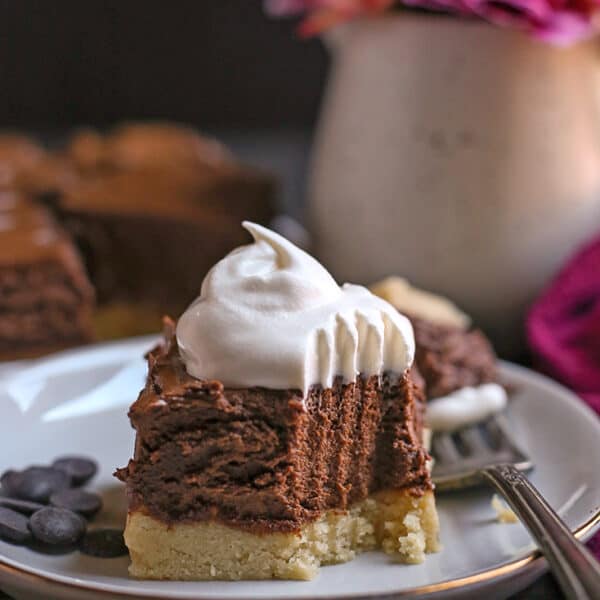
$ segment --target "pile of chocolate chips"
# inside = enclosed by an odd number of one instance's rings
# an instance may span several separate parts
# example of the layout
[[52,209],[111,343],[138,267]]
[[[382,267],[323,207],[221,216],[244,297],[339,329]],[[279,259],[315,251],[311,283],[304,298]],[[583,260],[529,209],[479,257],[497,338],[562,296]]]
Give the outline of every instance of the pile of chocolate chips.
[[36,549],[44,551],[79,549],[83,553],[97,557],[110,558],[128,554],[124,543],[122,531],[117,529],[98,529],[87,531],[87,520],[92,518],[102,507],[102,500],[99,495],[80,489],[98,472],[95,460],[78,456],[65,456],[54,461],[51,466],[31,466],[21,471],[9,470],[0,475],[0,539],[17,544],[27,544]]

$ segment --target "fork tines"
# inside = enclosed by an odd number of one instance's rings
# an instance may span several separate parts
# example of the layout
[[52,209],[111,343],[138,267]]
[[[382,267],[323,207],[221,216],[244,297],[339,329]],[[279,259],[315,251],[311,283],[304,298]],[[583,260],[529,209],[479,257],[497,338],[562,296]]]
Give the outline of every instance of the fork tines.
[[478,473],[482,468],[492,465],[504,463],[512,464],[518,469],[524,471],[531,469],[533,465],[530,460],[519,447],[510,433],[511,425],[504,414],[498,414],[484,422],[453,432],[435,432],[432,441],[432,454],[434,459],[433,480],[438,489],[458,489],[484,483]]

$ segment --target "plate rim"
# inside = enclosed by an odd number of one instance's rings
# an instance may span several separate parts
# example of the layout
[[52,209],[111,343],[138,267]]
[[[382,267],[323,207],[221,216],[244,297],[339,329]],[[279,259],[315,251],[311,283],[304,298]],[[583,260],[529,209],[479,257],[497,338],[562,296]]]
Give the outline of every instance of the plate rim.
[[[478,586],[519,574],[523,575],[536,569],[545,570],[546,566],[545,560],[540,551],[536,549],[526,555],[499,566],[483,570],[461,577],[401,590],[353,595],[330,595],[331,600],[389,600],[393,598],[437,595],[462,588],[466,592],[474,589]],[[110,584],[89,582],[65,581],[61,576],[53,577],[36,573],[7,562],[5,556],[0,555],[0,582],[3,574],[8,575],[18,581],[28,580],[30,585],[50,585],[104,597],[125,599],[138,598],[146,598],[163,599],[168,597],[159,592],[145,589],[143,593],[136,591],[117,590]],[[91,353],[113,346],[145,344],[149,346],[160,338],[156,335],[146,335],[99,343],[75,349],[66,350],[38,359],[23,361],[23,368],[17,372],[17,376],[29,369],[44,363],[64,359],[76,354]],[[578,401],[572,404],[579,410],[595,418],[598,416],[573,392],[558,382],[545,375],[509,361],[499,360],[500,372],[515,374],[519,377],[531,378],[544,385],[552,387]],[[589,519],[572,532],[578,539],[585,541],[600,529],[600,507],[598,507]],[[222,596],[202,595],[203,600],[222,600]],[[286,596],[286,600],[305,600],[304,596],[292,596]],[[267,600],[271,597],[267,595],[253,598],[253,600]],[[1,379],[5,381],[13,378],[9,376]]]
[[[544,570],[545,566],[545,560],[540,551],[536,549],[526,556],[495,568],[485,570],[462,577],[402,590],[380,593],[353,595],[333,595],[329,597],[333,600],[391,600],[395,598],[423,596],[437,594],[462,588],[465,592],[479,585],[528,571],[538,567]],[[160,600],[168,597],[150,590],[145,591],[143,596],[136,592],[120,591],[78,583],[73,583],[27,571],[6,563],[0,555],[0,575],[4,572],[19,578],[26,578],[38,584],[50,584],[99,595],[103,595],[108,598],[154,598]],[[595,533],[600,527],[600,508],[590,519],[573,533],[580,540],[585,541]],[[222,596],[201,595],[203,600],[222,600]],[[285,600],[305,600],[305,596],[288,596]],[[273,597],[267,596],[253,597],[253,600],[269,600]]]

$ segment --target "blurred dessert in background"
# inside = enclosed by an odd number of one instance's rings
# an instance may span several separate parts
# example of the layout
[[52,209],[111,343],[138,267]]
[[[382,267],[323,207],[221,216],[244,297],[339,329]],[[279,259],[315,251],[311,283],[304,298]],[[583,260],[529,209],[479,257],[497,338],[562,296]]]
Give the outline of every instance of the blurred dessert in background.
[[470,317],[462,311],[450,300],[442,296],[413,287],[406,279],[395,276],[391,276],[369,286],[372,292],[393,305],[401,312],[409,314],[416,318],[423,319],[437,324],[464,330],[469,328],[471,323]]
[[92,326],[91,319],[94,295],[77,251],[63,230],[57,224],[46,209],[20,196],[14,191],[0,189],[0,359],[22,358],[37,355],[88,342],[92,339]]
[[240,230],[239,222],[249,216],[262,223],[268,223],[273,215],[272,201],[273,187],[271,178],[229,164],[209,170],[186,167],[148,167],[102,174],[81,181],[61,197],[57,207],[61,219],[82,253],[91,279],[96,289],[101,309],[115,304],[132,306],[132,324],[140,323],[135,313],[140,306],[148,310],[155,309],[154,329],[159,325],[162,313],[180,313],[197,294],[203,277],[211,266],[225,253],[248,240],[247,234]]
[[150,123],[123,123],[104,135],[92,129],[83,129],[74,134],[67,145],[66,152],[79,171],[83,173],[117,170],[127,170],[142,167],[183,167],[188,166],[199,168],[219,167],[226,163],[235,166],[235,159],[226,147],[215,139],[200,135],[193,128],[178,124],[162,122]]
[[0,171],[2,175],[0,179],[3,185],[14,183],[16,175],[30,168],[39,162],[45,155],[45,150],[39,145],[31,139],[24,135],[14,132],[5,132],[0,135]]
[[14,187],[22,193],[49,208],[55,208],[57,203],[63,194],[80,180],[80,176],[69,158],[59,153],[45,152],[39,159],[30,165],[15,171],[14,176]]
[[[240,221],[248,218],[267,225],[275,214],[275,178],[259,170],[239,164],[223,145],[185,126],[159,122],[123,124],[104,134],[89,130],[77,132],[64,146],[51,152],[25,136],[17,134],[0,135],[0,185],[27,198],[30,205],[61,224],[61,244],[74,256],[80,255],[97,296],[97,306],[93,313],[94,339],[104,339],[158,331],[163,313],[180,313],[197,294],[203,277],[218,258],[251,238],[239,228]],[[10,265],[21,253],[20,237],[16,247],[4,243],[3,263]],[[0,230],[0,237],[7,243],[9,238]]]
[[179,314],[197,294],[202,278],[219,257],[250,239],[239,227],[239,222],[247,218],[267,225],[274,215],[275,184],[272,177],[258,170],[238,164],[228,150],[216,140],[201,136],[191,128],[167,123],[129,123],[117,127],[104,135],[88,130],[75,134],[66,149],[80,176],[79,182],[69,187],[58,201],[57,208],[61,219],[81,250],[91,279],[97,291],[99,306],[96,322],[101,336],[130,335],[156,329],[164,313]]
[[31,199],[50,205],[63,191],[77,180],[77,172],[72,161],[60,152],[50,152],[32,139],[24,135],[15,133],[0,134],[0,185],[20,192]]
[[435,431],[451,431],[481,421],[505,408],[507,401],[506,389],[498,382],[497,358],[490,342],[480,330],[472,327],[470,318],[450,301],[444,297],[412,287],[406,280],[398,277],[390,277],[371,286],[372,291],[389,302],[409,318],[413,326],[416,344],[415,365],[424,381],[427,400],[426,424]]

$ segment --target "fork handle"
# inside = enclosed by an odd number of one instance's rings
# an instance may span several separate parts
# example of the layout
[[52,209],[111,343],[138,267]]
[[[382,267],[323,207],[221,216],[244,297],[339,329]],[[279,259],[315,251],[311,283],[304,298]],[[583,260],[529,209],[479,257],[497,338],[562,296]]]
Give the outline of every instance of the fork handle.
[[565,524],[548,504],[529,480],[513,466],[508,464],[500,464],[485,468],[480,472],[504,498],[532,535],[548,562],[564,593],[569,600],[600,600],[600,565],[583,544],[579,542]]

